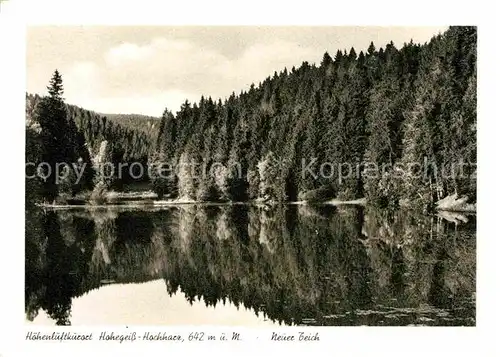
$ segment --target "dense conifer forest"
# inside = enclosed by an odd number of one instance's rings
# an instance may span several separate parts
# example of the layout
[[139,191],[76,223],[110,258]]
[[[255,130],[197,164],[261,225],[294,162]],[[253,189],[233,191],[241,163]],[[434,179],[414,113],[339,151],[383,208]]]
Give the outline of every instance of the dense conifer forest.
[[[173,28],[147,29],[162,39],[161,45],[143,43],[137,34],[111,27],[100,31],[116,33],[105,41],[80,29],[95,48],[95,56],[82,69],[80,53],[58,64],[68,75],[53,67],[51,48],[47,53],[49,62],[30,71],[36,74],[30,88],[38,88],[39,73],[49,71],[46,93],[26,94],[25,301],[26,322],[35,324],[80,325],[112,324],[185,325],[256,324],[302,326],[476,326],[476,276],[477,28],[453,26],[424,42],[399,42],[397,33],[381,47],[370,41],[375,31],[367,31],[365,48],[338,48],[335,44],[342,31],[314,32],[322,40],[302,51],[280,58],[281,44],[247,55],[254,43],[235,29],[238,49],[227,52],[229,45],[219,40],[230,32],[215,30],[214,42],[197,46],[204,37],[197,28],[182,36]],[[70,104],[68,99],[81,96],[77,73],[84,74],[82,84],[93,78],[98,85],[85,87],[87,98],[97,98],[93,106],[141,107],[150,112],[149,102],[159,106],[158,117],[135,114],[99,113]],[[174,108],[164,108],[163,93],[173,93],[165,100],[174,104],[177,94],[197,92],[201,95]],[[252,84],[242,72],[261,63],[272,68]],[[269,54],[276,54],[276,60],[295,57],[294,67],[274,68],[266,59]],[[124,60],[122,64],[101,62],[116,49]],[[202,84],[220,90],[221,98],[191,86]],[[68,31],[49,29],[51,44],[59,32],[64,40]],[[175,45],[181,43],[197,55],[187,56]],[[332,36],[329,42],[310,58],[306,55]],[[173,82],[164,69],[190,84]],[[125,77],[106,76],[111,67]],[[176,67],[163,57],[165,53],[176,59]],[[195,63],[197,71],[181,71]],[[205,54],[212,47],[220,57]],[[36,48],[45,48],[37,35]],[[214,77],[226,69],[223,80]],[[247,83],[243,88],[232,81]]]
[[[332,57],[326,52],[319,66],[305,62],[299,68],[283,69],[238,95],[234,93],[223,101],[203,96],[198,103],[185,102],[180,111],[174,115],[167,110],[163,113],[157,145],[158,161],[177,164],[178,182],[155,180],[158,192],[178,189],[178,195],[197,200],[233,200],[262,199],[278,201],[313,200],[335,197],[343,200],[367,197],[370,202],[382,205],[396,205],[406,201],[426,205],[450,194],[467,195],[475,201],[476,123],[476,29],[471,27],[452,27],[443,34],[433,37],[427,44],[421,45],[410,42],[397,49],[392,42],[377,50],[371,42],[366,51],[339,51]],[[183,170],[182,163],[193,162],[203,169],[217,165],[210,175],[201,175],[194,170]],[[419,163],[425,175],[407,173],[416,167],[411,163]],[[461,162],[465,163],[462,174],[449,174]],[[375,170],[379,175],[369,175],[367,170]],[[356,169],[360,174],[349,174]]]
[[[324,54],[320,64],[304,62],[299,67],[284,68],[237,94],[233,93],[222,99],[214,99],[206,94],[196,103],[185,102],[176,114],[166,108],[160,121],[151,117],[114,115],[102,115],[63,103],[62,76],[56,71],[49,85],[49,95],[43,98],[27,95],[27,162],[48,162],[52,168],[59,162],[91,163],[92,158],[100,154],[112,162],[138,162],[155,167],[152,177],[145,178],[158,196],[200,201],[236,201],[259,200],[269,202],[339,200],[351,200],[365,197],[371,204],[393,207],[409,204],[427,207],[452,193],[476,202],[476,52],[477,32],[475,27],[450,27],[445,33],[437,35],[424,44],[406,43],[398,49],[392,42],[378,49],[371,42],[365,50],[352,48]],[[80,185],[55,185],[53,179],[28,183],[42,187],[44,199],[51,201],[64,190],[73,195],[80,191],[95,190],[96,185],[117,189],[127,179],[102,181],[97,171],[88,169]],[[166,170],[174,174],[159,175]]]
[[[62,98],[62,77],[57,70],[49,87],[49,96],[43,98],[37,95],[26,94],[26,119],[27,131],[26,162],[36,163],[43,162],[50,163],[53,172],[56,163],[75,163],[81,166],[85,164],[83,177],[78,184],[74,183],[74,175],[68,178],[66,182],[56,187],[53,174],[46,182],[30,179],[26,181],[28,196],[32,194],[52,201],[60,192],[66,192],[72,195],[87,190],[92,190],[99,181],[98,173],[91,159],[98,156],[103,142],[107,143],[105,152],[100,154],[106,156],[106,160],[114,165],[115,176],[118,177],[118,164],[138,162],[146,166],[148,158],[154,151],[154,144],[157,134],[158,119],[150,117],[137,115],[103,115],[72,105],[65,104]],[[122,171],[120,180],[109,178],[107,184],[109,188],[121,188],[123,183],[134,181],[130,176],[127,169]],[[144,176],[141,181],[148,180]]]

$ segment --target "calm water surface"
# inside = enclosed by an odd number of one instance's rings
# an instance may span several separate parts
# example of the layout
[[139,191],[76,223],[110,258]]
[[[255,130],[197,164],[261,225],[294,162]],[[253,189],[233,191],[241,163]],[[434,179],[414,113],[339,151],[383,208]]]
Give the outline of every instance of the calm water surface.
[[186,205],[159,210],[87,209],[48,211],[29,209],[26,216],[26,251],[25,310],[28,323],[69,325],[90,324],[142,324],[155,325],[210,324],[254,326],[265,325],[475,325],[476,229],[475,217],[452,214],[428,216],[401,211],[389,212],[357,207],[305,206],[277,206],[270,208],[250,206],[216,206]]

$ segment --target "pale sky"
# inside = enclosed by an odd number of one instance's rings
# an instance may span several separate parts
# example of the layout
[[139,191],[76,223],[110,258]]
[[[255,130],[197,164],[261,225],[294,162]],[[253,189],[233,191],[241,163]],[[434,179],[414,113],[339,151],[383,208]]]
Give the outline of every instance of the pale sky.
[[[229,301],[225,303],[220,302],[215,306],[207,307],[203,301],[195,300],[192,305],[188,302],[183,293],[178,291],[170,297],[167,292],[165,281],[161,279],[137,284],[108,284],[72,300],[71,319],[72,326],[105,325],[146,325],[153,326],[158,325],[169,326],[191,325],[189,326],[207,325],[218,326],[216,325],[255,327],[276,327],[277,325],[261,313],[256,316],[253,310],[247,309],[241,306],[238,308]],[[36,325],[56,325],[54,321],[41,309],[32,323]]]
[[206,27],[130,27],[120,26],[108,27],[86,26],[44,26],[40,27],[29,27],[27,33],[27,92],[45,94],[47,85],[53,72],[57,68],[63,76],[66,102],[103,113],[133,113],[160,116],[166,107],[175,113],[186,98],[191,102],[198,101],[201,95],[224,98],[235,92],[248,89],[252,82],[257,84],[268,76],[285,68],[299,67],[303,61],[319,64],[325,51],[329,52],[333,57],[338,49],[366,50],[371,40],[378,49],[392,40],[398,49],[404,42],[426,43],[434,34],[445,31],[446,27]]

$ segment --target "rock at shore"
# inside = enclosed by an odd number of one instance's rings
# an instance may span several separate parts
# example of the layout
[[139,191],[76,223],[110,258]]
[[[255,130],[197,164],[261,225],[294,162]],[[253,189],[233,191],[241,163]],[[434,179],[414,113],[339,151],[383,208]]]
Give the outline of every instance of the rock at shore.
[[458,194],[455,193],[444,198],[436,202],[436,209],[439,210],[449,211],[472,212],[476,212],[476,203],[468,203],[468,197],[466,196],[459,197]]

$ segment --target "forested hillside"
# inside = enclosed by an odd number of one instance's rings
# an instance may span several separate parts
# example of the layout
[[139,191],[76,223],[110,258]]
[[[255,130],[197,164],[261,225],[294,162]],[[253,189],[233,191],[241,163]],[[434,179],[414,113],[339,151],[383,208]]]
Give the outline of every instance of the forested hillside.
[[[56,184],[54,174],[46,180],[27,179],[27,201],[33,201],[35,196],[51,201],[62,193],[72,196],[81,191],[92,191],[98,183],[105,185],[101,189],[120,188],[122,184],[132,181],[128,167],[118,172],[118,165],[137,162],[145,167],[148,163],[148,157],[154,151],[155,133],[153,118],[148,117],[113,115],[109,118],[73,105],[64,104],[63,96],[62,76],[56,70],[49,87],[49,96],[43,98],[37,95],[26,94],[26,128],[27,132],[26,163],[48,163],[51,168],[46,171],[54,173],[56,165],[60,163],[74,164],[85,169],[83,177],[77,184],[73,173],[64,182]],[[114,175],[108,174],[105,181],[95,167],[95,159],[100,156],[100,162],[108,162],[114,166]],[[149,178],[145,175],[139,180],[146,180]]]
[[[154,188],[160,195],[170,194],[193,200],[235,200],[260,199],[270,201],[310,200],[327,198],[352,199],[363,197],[376,204],[396,206],[404,202],[428,205],[449,194],[466,195],[475,201],[476,123],[476,27],[452,27],[424,44],[407,43],[398,50],[392,42],[378,49],[371,43],[366,50],[340,50],[332,57],[327,52],[319,65],[304,62],[299,68],[285,68],[239,94],[233,93],[223,101],[204,96],[198,103],[185,102],[175,115],[166,108],[160,125],[155,160],[157,164],[176,165],[176,177],[154,177]],[[461,163],[461,174],[450,174]]]
[[[56,71],[49,87],[49,96],[43,98],[27,94],[27,157],[34,162],[48,162],[53,169],[58,161],[92,165],[92,159],[99,156],[101,161],[114,164],[138,162],[144,167],[152,164],[165,171],[153,170],[152,187],[158,195],[198,201],[235,201],[260,200],[270,202],[339,200],[350,200],[365,197],[372,204],[395,207],[406,204],[428,207],[449,194],[476,202],[476,51],[477,33],[475,27],[452,27],[425,44],[405,43],[399,50],[392,42],[378,49],[371,43],[365,51],[340,50],[332,57],[326,52],[318,65],[305,62],[298,68],[285,68],[239,94],[233,93],[223,100],[204,96],[196,103],[184,102],[177,114],[165,109],[161,120],[139,115],[101,115],[63,102],[62,76]],[[128,167],[119,179],[102,179],[102,173],[86,171],[85,180],[76,185],[54,187],[54,183],[44,182],[45,197],[52,201],[62,189],[72,194],[92,188],[100,181],[107,188],[120,189],[121,184],[130,180]],[[142,180],[149,181],[150,177],[143,175]]]
[[[83,132],[85,136],[85,140],[94,151],[98,149],[100,144],[104,140],[108,140],[113,144],[117,151],[123,151],[125,160],[135,160],[140,159],[148,155],[152,151],[153,147],[151,143],[155,141],[158,134],[158,127],[160,122],[157,118],[133,114],[100,114],[74,105],[66,104],[66,108],[68,116],[68,120],[73,120],[79,130]],[[33,117],[35,110],[41,99],[39,95],[26,94],[26,113],[28,117]]]
[[158,129],[160,121],[158,117],[154,117],[138,114],[99,114],[100,116],[105,117],[112,122],[123,127],[137,131],[142,132],[148,136],[148,138],[151,138],[155,140],[158,135]]

